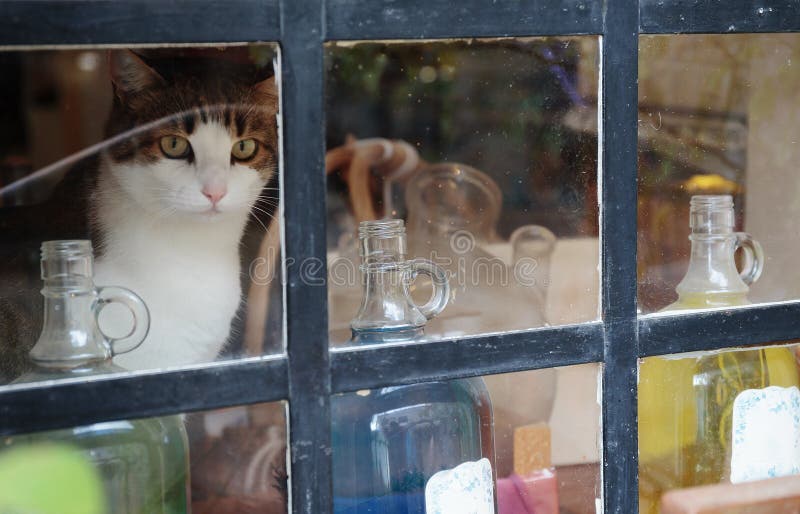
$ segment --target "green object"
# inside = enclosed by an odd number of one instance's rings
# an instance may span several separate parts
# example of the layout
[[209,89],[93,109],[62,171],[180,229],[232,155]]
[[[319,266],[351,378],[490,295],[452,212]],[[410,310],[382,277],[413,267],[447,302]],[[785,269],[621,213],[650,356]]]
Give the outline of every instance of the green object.
[[0,512],[7,513],[46,514],[102,514],[106,512],[102,481],[97,471],[80,451],[68,445],[49,443],[27,446],[20,446],[0,453]]

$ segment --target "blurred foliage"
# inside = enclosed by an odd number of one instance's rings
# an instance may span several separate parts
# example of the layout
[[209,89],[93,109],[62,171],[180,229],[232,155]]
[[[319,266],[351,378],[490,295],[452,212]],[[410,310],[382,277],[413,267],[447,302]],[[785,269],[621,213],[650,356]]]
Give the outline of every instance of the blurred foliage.
[[[342,144],[349,133],[359,138],[380,137],[405,140],[416,146],[422,158],[430,162],[453,161],[473,166],[495,179],[504,194],[504,207],[499,232],[505,236],[518,226],[527,223],[543,223],[560,235],[596,234],[596,134],[567,128],[562,121],[569,109],[582,109],[596,100],[582,98],[578,92],[580,59],[597,60],[596,38],[549,38],[399,42],[331,43],[326,50],[327,141],[329,149]],[[596,75],[596,66],[584,66]]]

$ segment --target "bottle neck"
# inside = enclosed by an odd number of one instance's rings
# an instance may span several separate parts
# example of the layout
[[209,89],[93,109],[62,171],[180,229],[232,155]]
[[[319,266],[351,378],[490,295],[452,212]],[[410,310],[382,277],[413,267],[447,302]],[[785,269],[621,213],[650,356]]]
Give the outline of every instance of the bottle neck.
[[675,290],[679,293],[680,301],[702,303],[706,301],[718,306],[748,303],[746,298],[749,288],[742,280],[737,269],[734,256],[736,240],[735,234],[695,234],[690,237],[692,242],[689,266],[686,274]]

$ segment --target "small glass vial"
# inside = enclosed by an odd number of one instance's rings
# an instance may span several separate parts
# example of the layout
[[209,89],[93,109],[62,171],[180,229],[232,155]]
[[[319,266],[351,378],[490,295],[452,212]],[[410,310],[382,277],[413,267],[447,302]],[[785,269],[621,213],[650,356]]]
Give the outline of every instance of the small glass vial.
[[[93,282],[93,259],[91,242],[82,240],[68,241],[50,241],[43,243],[41,267],[44,284],[44,325],[40,336],[29,356],[34,369],[14,382],[21,383],[52,379],[83,377],[124,370],[111,362],[114,355],[135,349],[146,337],[149,327],[149,314],[143,301],[131,291],[118,287],[96,288]],[[111,421],[72,428],[3,438],[0,451],[17,446],[57,442],[80,449],[85,458],[97,468],[103,480],[107,512],[117,514],[184,514],[190,512],[188,442],[183,422],[178,415],[146,419]],[[99,312],[109,303],[120,303],[130,310],[133,318],[132,328],[125,337],[116,339],[105,336],[98,323]]]
[[[691,253],[687,273],[675,289],[679,296],[679,300],[664,310],[692,309],[742,305],[749,303],[747,297],[749,286],[759,278],[763,270],[764,256],[761,245],[747,233],[734,231],[735,224],[733,198],[728,195],[696,195],[691,198],[690,205]],[[745,258],[744,268],[741,272],[737,269],[734,257],[735,251],[740,248],[743,250]]]
[[[409,340],[422,336],[425,323],[441,312],[447,304],[450,293],[448,278],[443,269],[429,260],[421,259],[407,260],[407,243],[403,220],[385,220],[361,222],[359,228],[359,250],[361,261],[360,270],[362,274],[363,295],[360,308],[351,325],[354,342],[380,342]],[[429,275],[434,288],[431,298],[425,305],[416,306],[409,293],[409,286],[419,274]]]
[[[335,514],[420,514],[439,511],[437,505],[446,504],[450,512],[495,513],[493,416],[488,392],[482,378],[470,378],[390,387],[337,395],[332,398],[333,481]],[[359,228],[364,294],[358,314],[352,323],[353,340],[375,344],[414,340],[423,334],[425,322],[446,307],[449,288],[446,272],[428,260],[407,261],[403,220],[363,221]],[[409,297],[408,286],[418,272],[428,274],[434,285],[433,298],[420,308]],[[472,489],[460,489],[468,478]]]

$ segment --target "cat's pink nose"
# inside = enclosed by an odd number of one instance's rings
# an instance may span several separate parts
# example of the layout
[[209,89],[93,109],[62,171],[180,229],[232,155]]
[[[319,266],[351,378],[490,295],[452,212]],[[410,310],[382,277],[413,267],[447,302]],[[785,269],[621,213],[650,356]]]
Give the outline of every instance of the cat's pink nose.
[[203,187],[202,192],[205,197],[209,199],[213,206],[216,206],[221,199],[226,195],[227,191],[226,186],[216,185],[208,185]]

